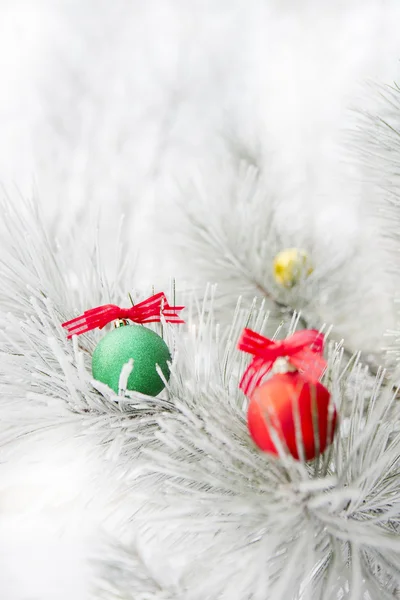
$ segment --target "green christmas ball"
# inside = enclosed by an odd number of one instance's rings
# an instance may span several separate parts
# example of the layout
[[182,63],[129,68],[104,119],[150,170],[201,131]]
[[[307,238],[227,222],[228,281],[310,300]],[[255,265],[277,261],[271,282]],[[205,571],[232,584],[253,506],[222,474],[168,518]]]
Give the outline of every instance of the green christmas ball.
[[141,325],[126,325],[114,329],[105,335],[95,348],[92,358],[92,372],[95,379],[104,383],[118,393],[120,376],[122,367],[132,358],[134,362],[133,369],[128,378],[127,389],[131,391],[135,391],[155,397],[164,388],[164,384],[156,369],[157,363],[167,381],[170,375],[170,371],[167,362],[172,359],[169,350],[163,339],[153,331]]

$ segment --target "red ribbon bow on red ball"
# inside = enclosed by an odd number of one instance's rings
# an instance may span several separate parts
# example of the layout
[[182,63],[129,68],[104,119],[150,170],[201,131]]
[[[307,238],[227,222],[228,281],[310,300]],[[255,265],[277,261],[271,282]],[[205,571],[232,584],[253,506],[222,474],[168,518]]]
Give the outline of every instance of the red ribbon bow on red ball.
[[318,381],[326,367],[326,362],[322,356],[324,335],[315,330],[301,330],[284,340],[273,341],[249,329],[244,329],[237,348],[254,356],[254,357],[241,379],[240,387],[246,395],[250,395],[261,382],[267,373],[271,370],[276,359],[283,357],[287,359],[289,363],[298,369],[306,379],[314,383]]
[[98,307],[85,311],[82,315],[64,323],[61,325],[68,331],[68,340],[74,335],[79,335],[97,328],[101,329],[113,320],[122,319],[126,319],[141,324],[155,322],[160,322],[162,317],[168,322],[175,323],[184,323],[178,313],[185,307],[181,306],[170,306],[164,293],[161,292],[127,309],[116,306],[111,304]]

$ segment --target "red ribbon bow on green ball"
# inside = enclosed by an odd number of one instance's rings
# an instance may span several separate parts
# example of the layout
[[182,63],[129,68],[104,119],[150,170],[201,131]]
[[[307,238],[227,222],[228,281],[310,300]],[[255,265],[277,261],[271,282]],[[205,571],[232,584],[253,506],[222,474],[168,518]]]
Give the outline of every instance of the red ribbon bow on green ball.
[[155,322],[160,322],[162,317],[168,322],[175,323],[184,323],[178,313],[185,308],[182,306],[170,306],[164,293],[161,292],[127,309],[119,307],[111,304],[98,307],[85,311],[84,314],[62,324],[67,331],[69,340],[74,335],[79,335],[97,328],[101,329],[113,320],[122,319],[126,319],[141,324]]
[[315,330],[301,330],[284,340],[273,341],[249,329],[244,329],[238,344],[238,349],[253,355],[254,357],[241,379],[240,387],[246,395],[250,395],[261,382],[267,373],[271,370],[276,359],[283,357],[287,359],[289,363],[298,369],[306,379],[314,383],[318,381],[326,367],[326,362],[322,356],[324,335]]

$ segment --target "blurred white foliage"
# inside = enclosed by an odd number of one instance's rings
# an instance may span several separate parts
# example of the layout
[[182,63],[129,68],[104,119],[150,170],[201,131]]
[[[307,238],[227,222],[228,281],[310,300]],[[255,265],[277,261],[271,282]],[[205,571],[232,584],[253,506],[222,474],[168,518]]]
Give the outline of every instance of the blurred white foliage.
[[389,353],[394,355],[398,361],[400,357],[400,310],[399,305],[400,267],[400,183],[399,179],[400,155],[400,85],[396,82],[391,85],[372,86],[372,90],[379,104],[379,108],[374,111],[364,111],[358,118],[358,130],[355,137],[357,144],[355,153],[364,175],[364,187],[373,191],[368,195],[365,210],[381,250],[383,268],[390,276],[397,314],[397,324],[387,332],[387,342]]
[[0,590],[3,598],[10,600],[67,600],[71,598],[78,600],[87,600],[90,592],[88,574],[90,570],[86,563],[87,547],[81,532],[78,536],[71,534],[55,535],[54,528],[59,529],[59,516],[56,512],[52,519],[47,513],[44,517],[37,513],[24,519],[18,514],[11,518],[8,512],[0,521]]
[[[301,311],[307,326],[319,328],[324,324],[333,324],[333,334],[336,339],[344,338],[349,350],[363,350],[365,359],[378,366],[386,358],[383,350],[387,344],[383,334],[395,321],[394,287],[391,271],[382,267],[386,256],[383,248],[366,242],[360,234],[349,240],[336,240],[337,246],[329,241],[329,233],[325,244],[313,234],[313,223],[304,223],[297,228],[297,216],[288,217],[288,228],[280,224],[279,210],[283,196],[276,197],[276,179],[271,180],[270,173],[253,164],[251,155],[239,161],[237,157],[227,154],[224,161],[217,162],[209,179],[202,171],[177,193],[178,213],[165,220],[165,237],[175,224],[174,235],[178,268],[186,281],[195,282],[201,291],[207,282],[217,282],[218,288],[217,299],[220,318],[230,320],[238,293],[250,300],[256,296],[267,299],[273,317],[279,322],[288,311],[288,307]],[[306,249],[314,268],[313,273],[289,290],[278,285],[273,276],[273,258],[281,249],[294,247]],[[366,228],[371,224],[366,215],[361,218]],[[376,271],[377,277],[371,280],[370,274]],[[376,245],[380,235],[376,232]]]

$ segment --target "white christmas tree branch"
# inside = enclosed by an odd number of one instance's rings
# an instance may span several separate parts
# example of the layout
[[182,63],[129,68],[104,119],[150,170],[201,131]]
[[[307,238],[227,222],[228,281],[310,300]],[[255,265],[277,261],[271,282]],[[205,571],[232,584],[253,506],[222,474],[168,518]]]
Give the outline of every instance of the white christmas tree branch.
[[[394,596],[400,590],[400,547],[399,536],[400,432],[397,402],[391,389],[382,387],[382,372],[373,380],[359,361],[346,362],[341,344],[331,343],[325,380],[341,418],[335,441],[324,455],[309,463],[298,462],[286,455],[277,460],[256,449],[246,427],[247,400],[237,386],[248,359],[235,348],[241,331],[246,325],[271,337],[275,333],[263,306],[257,308],[241,300],[230,324],[219,324],[213,307],[215,290],[209,286],[201,303],[189,295],[181,300],[187,305],[185,326],[164,325],[164,337],[173,352],[172,375],[163,394],[154,399],[133,392],[120,396],[91,379],[90,356],[101,333],[94,332],[67,342],[59,321],[73,315],[84,299],[105,297],[110,289],[131,288],[130,279],[123,277],[109,288],[105,277],[95,278],[98,265],[91,261],[95,246],[85,256],[72,245],[53,252],[39,233],[32,239],[30,251],[25,250],[24,221],[11,218],[8,227],[14,242],[6,247],[1,267],[10,279],[2,298],[0,351],[1,423],[0,446],[11,465],[21,451],[41,442],[50,454],[54,451],[45,432],[57,433],[57,445],[66,444],[67,434],[86,448],[80,459],[81,467],[91,468],[90,483],[96,491],[89,507],[73,515],[84,522],[91,511],[100,511],[99,527],[114,540],[102,550],[102,572],[93,579],[103,599],[138,598],[180,598],[200,600],[225,596],[235,600],[323,599],[327,587],[339,596],[349,588],[354,598]],[[281,337],[293,330],[295,320],[282,326]],[[87,458],[87,452],[100,460],[95,468]],[[28,277],[30,289],[12,272]],[[80,272],[76,288],[68,283]],[[98,564],[98,550],[88,556]],[[51,269],[47,266],[49,253],[54,254]],[[62,276],[67,263],[69,278]],[[12,299],[17,298],[13,314]]]

